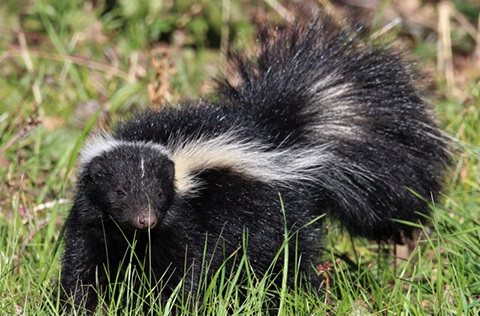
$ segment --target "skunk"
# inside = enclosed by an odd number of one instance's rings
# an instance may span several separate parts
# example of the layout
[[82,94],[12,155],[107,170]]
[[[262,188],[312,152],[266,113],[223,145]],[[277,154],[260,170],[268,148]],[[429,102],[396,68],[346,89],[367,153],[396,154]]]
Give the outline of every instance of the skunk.
[[[66,222],[65,246],[61,279],[64,299],[94,311],[98,303],[92,287],[102,291],[123,272],[126,251],[134,246],[135,256],[157,283],[164,279],[161,296],[167,298],[182,279],[194,295],[201,292],[200,282],[205,272],[202,262],[208,262],[211,274],[220,268],[226,259],[238,253],[246,254],[252,269],[259,274],[265,274],[285,240],[285,231],[295,232],[291,242],[296,250],[288,259],[289,271],[297,270],[307,279],[316,280],[315,266],[321,262],[322,238],[326,233],[322,223],[324,214],[337,220],[353,235],[367,237],[378,241],[391,240],[399,241],[402,235],[411,235],[413,227],[403,223],[422,221],[429,210],[427,201],[438,194],[443,173],[449,159],[448,143],[435,122],[433,112],[415,78],[416,73],[413,65],[386,45],[364,38],[361,31],[343,30],[323,17],[304,22],[297,22],[280,29],[264,29],[260,36],[260,51],[255,59],[239,53],[233,57],[239,83],[220,78],[215,96],[207,101],[191,101],[144,112],[118,125],[111,134],[104,133],[90,138],[81,152],[76,198]],[[273,272],[281,271],[281,257]],[[289,285],[295,277],[289,274]]]

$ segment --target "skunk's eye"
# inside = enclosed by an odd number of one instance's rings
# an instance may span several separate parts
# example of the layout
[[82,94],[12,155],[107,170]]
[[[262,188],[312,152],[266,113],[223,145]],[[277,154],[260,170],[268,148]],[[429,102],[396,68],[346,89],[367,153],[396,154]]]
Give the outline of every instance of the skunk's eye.
[[121,190],[118,190],[114,193],[116,193],[117,197],[122,197],[126,196],[126,193],[125,192]]

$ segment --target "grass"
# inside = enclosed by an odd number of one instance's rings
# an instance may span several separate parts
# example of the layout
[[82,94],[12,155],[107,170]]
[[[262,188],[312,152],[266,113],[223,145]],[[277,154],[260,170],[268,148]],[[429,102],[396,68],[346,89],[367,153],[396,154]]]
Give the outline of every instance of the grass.
[[[76,157],[79,147],[90,130],[99,127],[108,129],[112,122],[152,103],[154,107],[165,101],[196,97],[209,92],[212,84],[211,79],[219,69],[218,60],[226,60],[227,45],[249,47],[254,45],[254,15],[261,22],[262,14],[278,20],[281,6],[274,10],[262,2],[260,6],[239,1],[198,1],[193,5],[188,1],[163,2],[151,1],[120,1],[109,11],[103,1],[5,0],[0,5],[0,315],[50,315],[58,313],[58,304],[52,293],[59,275],[61,248],[61,228],[73,195]],[[436,51],[430,48],[446,37],[438,37],[431,31],[409,43],[425,69],[434,69],[437,58],[456,67],[453,73],[440,67],[436,74],[439,90],[433,99],[441,124],[448,133],[459,140],[454,163],[447,177],[442,199],[432,207],[431,220],[411,254],[397,258],[394,245],[379,245],[363,240],[353,240],[338,230],[330,228],[325,253],[323,274],[328,281],[318,286],[325,295],[319,297],[314,290],[271,288],[269,279],[251,276],[246,289],[238,287],[238,280],[227,280],[221,270],[217,275],[219,282],[209,288],[203,305],[179,294],[159,310],[166,315],[170,307],[179,311],[191,309],[202,315],[220,315],[230,313],[241,315],[261,315],[264,302],[276,291],[282,298],[280,315],[317,315],[477,315],[480,311],[480,104],[479,69],[475,61],[462,59],[466,55],[473,56],[476,43],[456,17],[463,16],[474,26],[480,10],[474,1],[457,1],[447,10],[454,18],[440,21],[442,26],[452,30],[450,44]],[[382,21],[383,15],[393,5],[386,0],[378,12],[374,12],[375,21]],[[136,312],[138,296],[130,292],[132,313]],[[407,28],[394,30],[396,36],[408,32]],[[237,298],[246,291],[246,299],[241,305]],[[452,50],[452,59],[445,54],[445,50]]]

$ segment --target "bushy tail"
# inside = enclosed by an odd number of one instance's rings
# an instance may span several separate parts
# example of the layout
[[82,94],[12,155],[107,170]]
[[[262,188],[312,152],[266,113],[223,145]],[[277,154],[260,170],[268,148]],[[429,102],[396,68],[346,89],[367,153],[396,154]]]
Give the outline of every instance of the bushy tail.
[[299,23],[277,30],[264,30],[261,34],[261,50],[257,59],[249,59],[239,55],[235,59],[240,80],[239,84],[230,84],[226,79],[220,83],[220,90],[224,97],[236,104],[268,131],[278,148],[302,146],[309,149],[305,154],[311,154],[311,147],[318,147],[320,151],[328,150],[330,159],[311,171],[316,180],[320,212],[327,210],[344,224],[351,233],[377,239],[399,239],[401,230],[408,235],[412,230],[394,219],[412,221],[423,220],[419,213],[428,214],[428,204],[417,196],[412,191],[429,201],[438,193],[443,172],[448,161],[447,142],[435,122],[431,108],[426,102],[416,80],[413,66],[385,45],[370,41],[362,41],[360,32],[342,30],[330,20],[316,17],[309,23]]

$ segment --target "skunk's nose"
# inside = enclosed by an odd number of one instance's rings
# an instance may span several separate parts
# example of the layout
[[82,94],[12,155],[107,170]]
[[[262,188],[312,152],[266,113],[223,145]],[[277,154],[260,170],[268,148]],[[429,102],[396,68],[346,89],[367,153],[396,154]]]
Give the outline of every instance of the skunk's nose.
[[156,225],[158,220],[156,215],[152,212],[147,212],[149,213],[143,213],[137,216],[137,228],[141,230],[144,230],[149,228],[152,229]]

